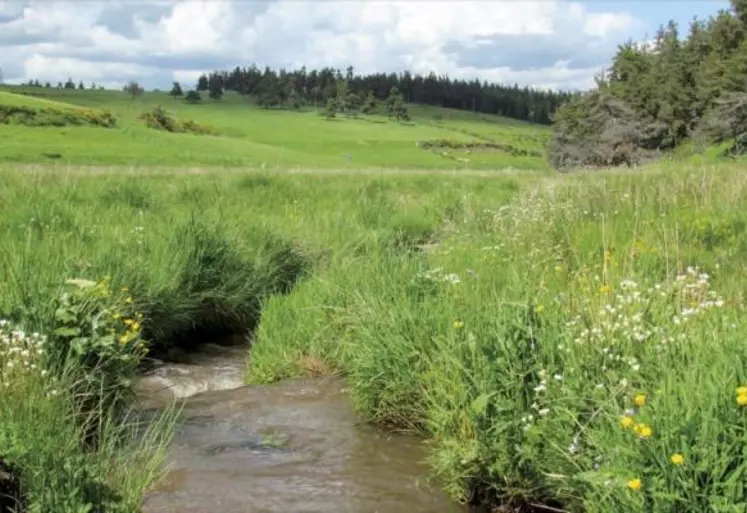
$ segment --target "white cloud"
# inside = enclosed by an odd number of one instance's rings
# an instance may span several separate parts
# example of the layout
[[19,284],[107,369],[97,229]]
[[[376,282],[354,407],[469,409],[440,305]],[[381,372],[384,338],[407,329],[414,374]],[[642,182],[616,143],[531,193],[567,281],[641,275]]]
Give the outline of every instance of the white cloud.
[[[529,1],[414,1],[400,0],[343,2],[331,1],[267,0],[261,1],[219,0],[170,1],[141,3],[125,0],[96,2],[29,0],[21,9],[18,4],[0,0],[0,62],[7,80],[64,80],[69,76],[86,81],[124,81],[137,77],[150,86],[166,87],[171,79],[191,81],[202,71],[251,64],[291,67],[354,66],[359,72],[390,71],[438,72],[455,76],[552,87],[584,87],[591,84],[593,74],[613,54],[616,42],[627,38],[637,21],[627,13],[588,12],[582,4],[557,0]],[[560,43],[572,37],[575,42],[551,53],[551,62],[528,62],[553,41]],[[585,52],[586,43],[596,46],[594,57],[601,61],[583,68],[566,66]],[[493,62],[486,57],[489,52],[511,53],[522,49],[522,57],[508,64]],[[524,48],[535,39],[544,46],[533,52],[528,49],[511,47],[511,41],[521,41]]]

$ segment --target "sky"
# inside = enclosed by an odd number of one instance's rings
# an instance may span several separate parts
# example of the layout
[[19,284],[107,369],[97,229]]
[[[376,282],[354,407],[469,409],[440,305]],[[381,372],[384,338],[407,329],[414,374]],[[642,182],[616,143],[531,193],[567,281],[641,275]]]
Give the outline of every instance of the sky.
[[653,36],[659,26],[674,18],[685,33],[692,16],[705,18],[730,5],[726,0],[642,0],[634,1],[600,0],[502,0],[313,0],[0,0],[0,66],[5,83],[15,83],[35,79],[54,83],[71,79],[118,88],[130,80],[137,80],[147,88],[169,88],[174,79],[191,88],[201,72],[251,65],[292,68],[346,67],[351,64],[357,72],[434,72],[448,76],[563,90],[591,88],[593,77],[609,62],[618,44],[631,38],[640,42]]

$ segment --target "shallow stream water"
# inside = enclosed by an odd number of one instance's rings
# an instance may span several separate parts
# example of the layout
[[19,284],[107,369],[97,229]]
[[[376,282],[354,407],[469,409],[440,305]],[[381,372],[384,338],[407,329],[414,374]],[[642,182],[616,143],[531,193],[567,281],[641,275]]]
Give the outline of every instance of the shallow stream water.
[[247,348],[215,348],[197,356],[191,364],[167,364],[158,367],[139,381],[138,393],[145,408],[161,408],[174,397],[187,398],[183,414],[170,449],[168,475],[144,500],[143,513],[464,513],[466,509],[449,501],[439,490],[424,483],[423,448],[419,440],[405,436],[384,434],[372,428],[357,425],[343,381],[338,379],[293,380],[269,386],[243,386]]

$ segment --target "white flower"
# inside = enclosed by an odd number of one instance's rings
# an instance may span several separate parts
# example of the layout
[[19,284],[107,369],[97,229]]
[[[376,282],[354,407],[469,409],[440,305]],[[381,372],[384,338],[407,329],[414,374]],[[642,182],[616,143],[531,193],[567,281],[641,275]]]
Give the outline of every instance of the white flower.
[[550,409],[548,408],[543,408],[538,411],[539,415],[544,416],[546,416],[550,411]]

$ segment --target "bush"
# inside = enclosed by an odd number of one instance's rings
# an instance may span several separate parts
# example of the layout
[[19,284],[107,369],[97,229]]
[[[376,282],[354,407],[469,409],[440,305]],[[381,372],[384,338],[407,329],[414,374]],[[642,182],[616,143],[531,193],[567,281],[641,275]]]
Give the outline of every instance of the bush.
[[[117,293],[112,292],[107,279],[97,283],[86,280],[67,280],[67,286],[55,303],[54,327],[48,348],[49,364],[53,366],[58,374],[74,369],[79,373],[75,381],[89,393],[79,395],[88,405],[123,406],[129,402],[132,383],[142,359],[147,351],[145,343],[141,338],[143,314],[134,311],[132,298],[125,289]],[[89,395],[91,391],[97,392],[94,396]]]
[[185,97],[185,101],[189,102],[190,103],[194,103],[198,102],[202,100],[201,96],[198,91],[193,90],[189,90],[191,91],[188,91]]
[[94,109],[68,109],[46,108],[35,108],[23,106],[0,105],[0,124],[18,124],[35,127],[52,126],[66,126],[70,125],[77,126],[84,125],[97,126],[105,128],[115,128],[117,123],[116,116],[110,111]]
[[[0,408],[3,413],[0,419],[0,458],[2,465],[0,476],[0,490],[7,494],[0,503],[12,503],[13,511],[76,513],[83,511],[129,513],[137,509],[145,493],[157,477],[172,431],[174,416],[171,410],[144,429],[129,422],[103,402],[82,404],[79,394],[90,397],[103,397],[85,377],[90,375],[90,369],[77,369],[72,359],[60,374],[55,359],[60,352],[53,349],[54,342],[38,334],[26,334],[19,326],[0,320]],[[95,447],[82,443],[93,431],[98,441]]]
[[203,125],[190,120],[182,121],[178,120],[160,106],[158,106],[152,110],[146,112],[141,115],[141,119],[145,121],[146,125],[151,128],[160,130],[164,130],[175,133],[185,133],[185,132],[202,135],[214,135],[218,133],[214,128],[208,125]]

